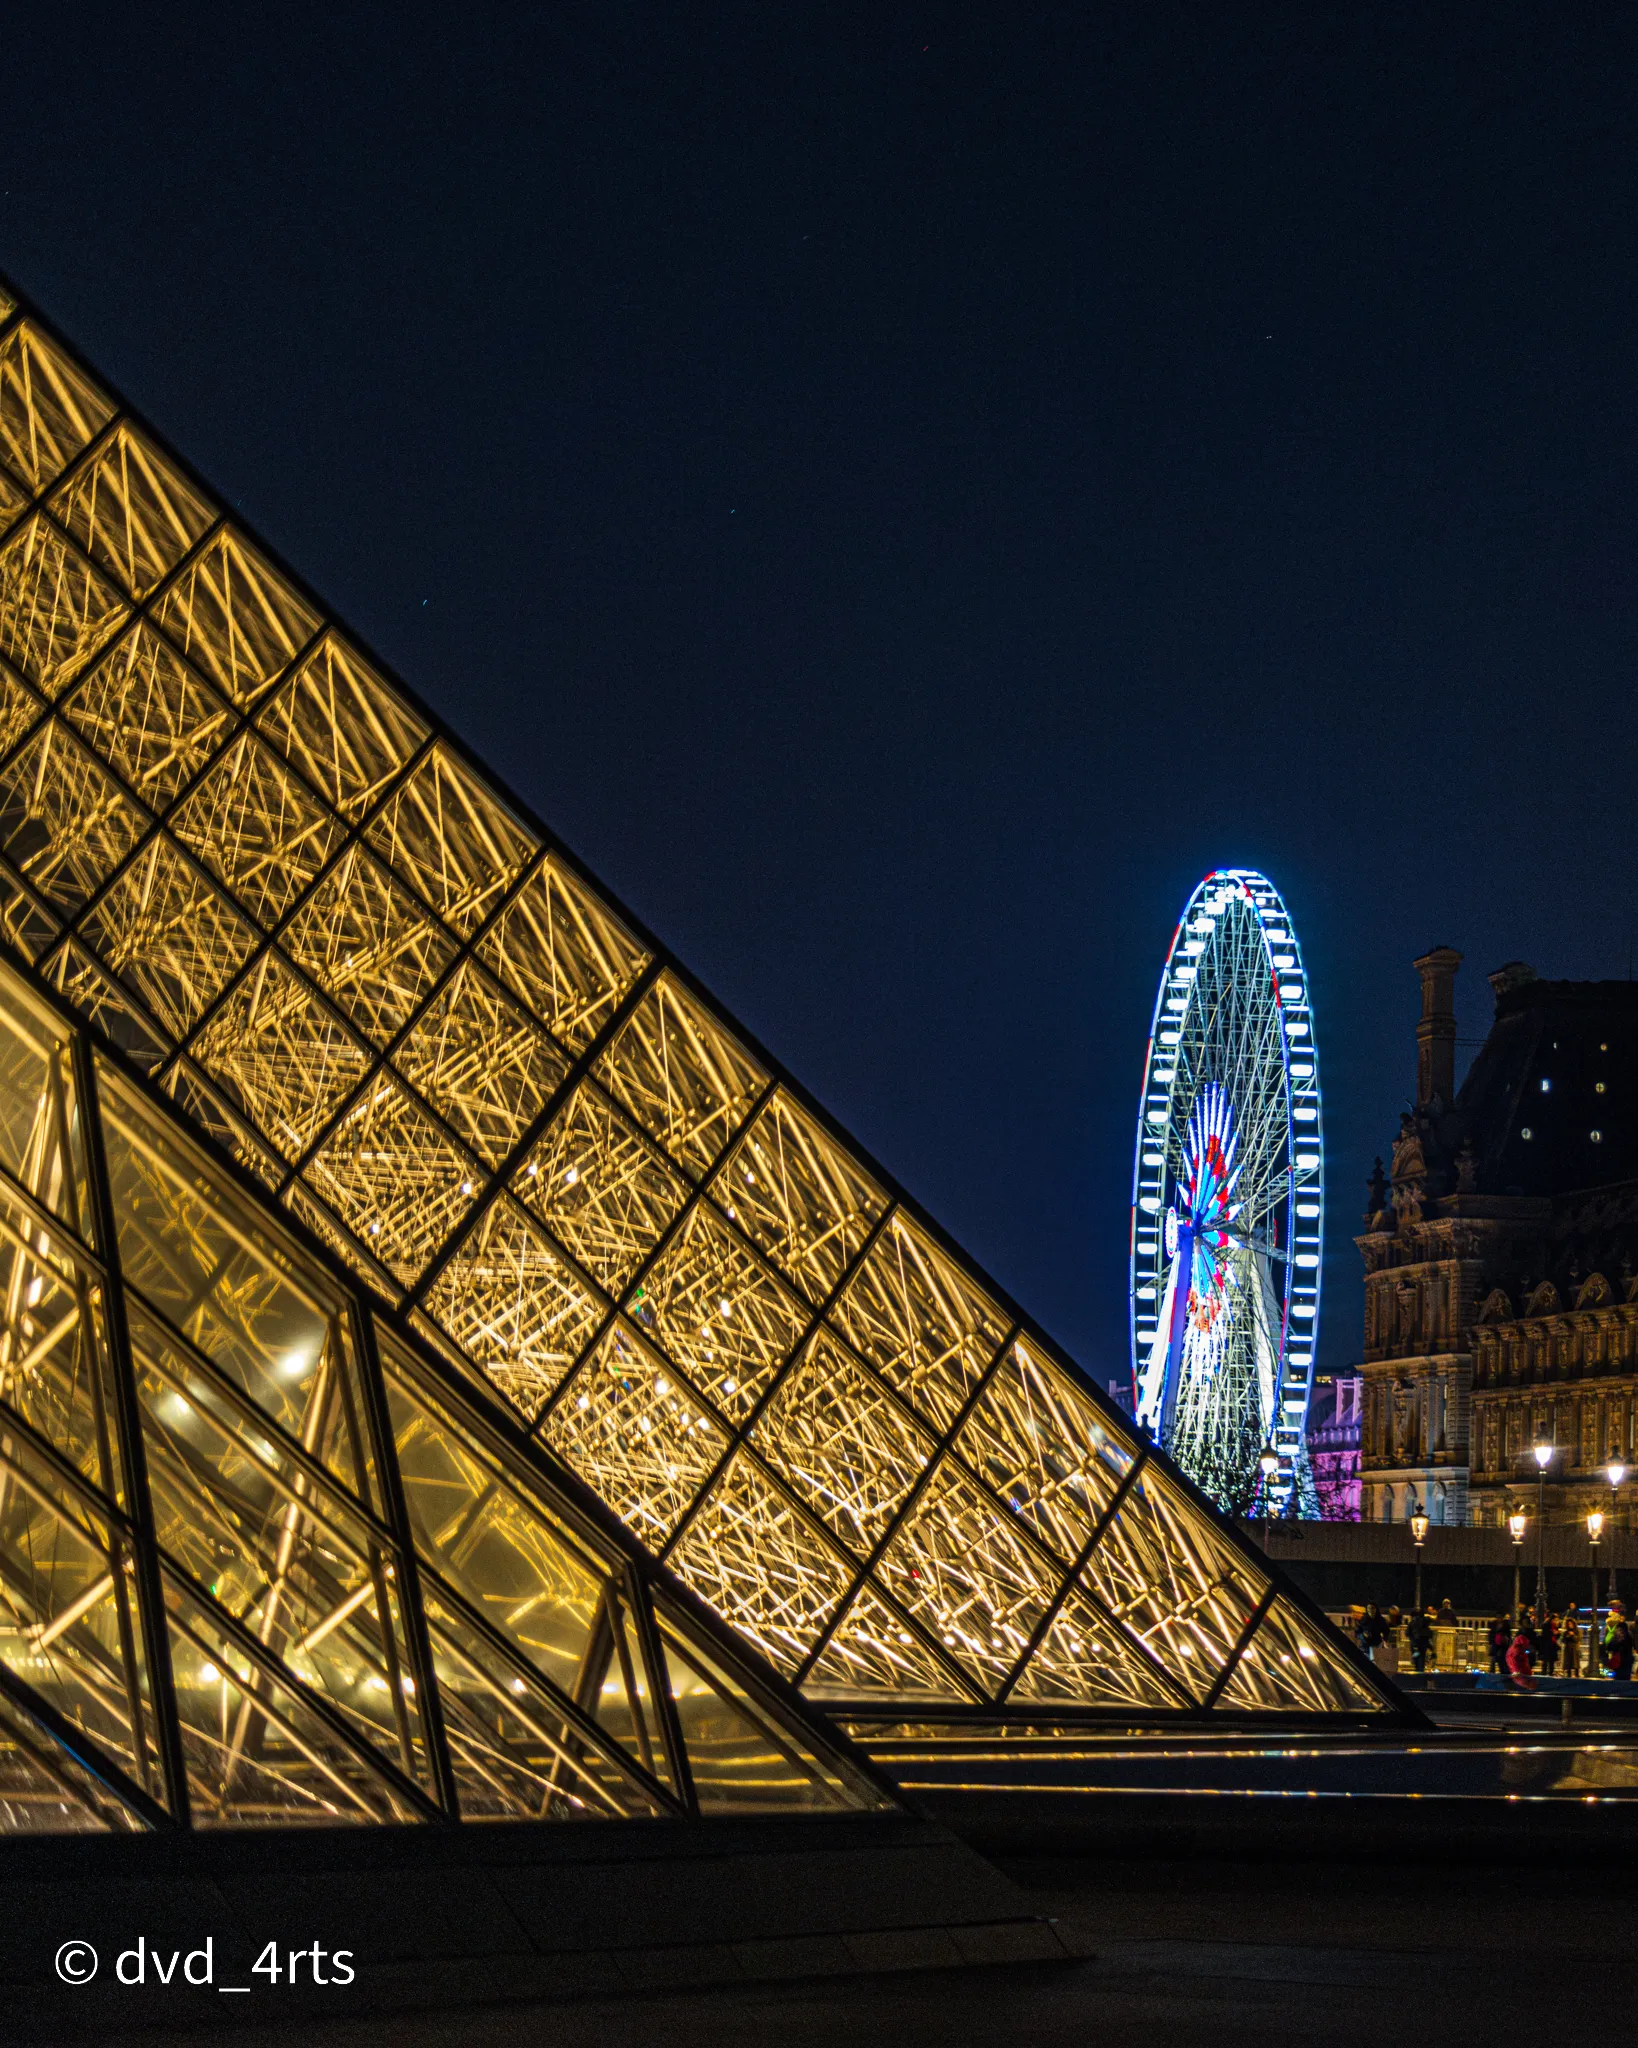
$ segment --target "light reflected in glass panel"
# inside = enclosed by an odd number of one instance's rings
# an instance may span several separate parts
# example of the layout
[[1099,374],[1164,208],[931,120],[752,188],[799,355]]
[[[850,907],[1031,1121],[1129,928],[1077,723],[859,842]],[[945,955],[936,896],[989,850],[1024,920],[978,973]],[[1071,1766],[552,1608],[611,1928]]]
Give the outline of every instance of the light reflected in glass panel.
[[575,1090],[513,1177],[512,1190],[606,1291],[616,1294],[686,1201],[687,1186],[599,1089],[585,1081]]
[[0,1399],[116,1505],[126,1505],[117,1436],[117,1399],[105,1327],[102,1282],[67,1234],[46,1228],[0,1184],[0,1296],[6,1308],[0,1326]]
[[528,1005],[559,1042],[578,1052],[590,1041],[647,964],[648,954],[581,880],[550,859],[530,873],[479,943],[479,957]]
[[297,912],[279,942],[298,966],[330,994],[359,1029],[382,1046],[404,1028],[455,954],[455,944],[369,854],[355,847],[348,851]]
[[833,1290],[886,1204],[886,1197],[854,1162],[791,1097],[781,1092],[771,1100],[743,1137],[712,1193],[731,1219],[760,1245],[812,1300],[821,1301]]
[[966,1705],[981,1697],[959,1672],[941,1662],[924,1640],[868,1581],[855,1597],[802,1683],[803,1693],[823,1705],[888,1693],[912,1701]]
[[[453,1684],[469,1718],[483,1720],[485,1692],[526,1725],[514,1738],[496,1729],[510,1760],[503,1777],[520,1768],[543,1774],[554,1794],[565,1790],[557,1764],[567,1757],[601,1789],[600,1800],[626,1812],[654,1810],[656,1800],[631,1778],[632,1761],[662,1786],[674,1780],[620,1568],[575,1539],[534,1490],[421,1386],[386,1333],[382,1337],[394,1436],[433,1632],[460,1669]],[[626,1765],[587,1735],[560,1706],[571,1701],[626,1753]],[[499,1755],[469,1726],[461,1739],[499,1769]],[[515,1745],[527,1733],[521,1759]]]
[[122,422],[52,498],[50,509],[80,544],[131,595],[140,599],[156,587],[206,531],[216,515],[173,466],[128,422]]
[[757,1705],[721,1663],[696,1641],[684,1638],[662,1613],[659,1622],[679,1724],[701,1813],[707,1815],[749,1814],[808,1810],[829,1811],[887,1804],[862,1781],[823,1761],[793,1727]]
[[396,1067],[488,1165],[499,1165],[520,1141],[567,1071],[567,1060],[541,1029],[523,1014],[484,971],[467,959],[433,998],[395,1054]]
[[1093,1403],[1060,1370],[1019,1340],[1000,1362],[955,1441],[955,1450],[1015,1516],[1019,1517],[1068,1564],[1075,1562],[1133,1462],[1133,1451],[1114,1435]]
[[1027,1648],[1063,1578],[979,1490],[947,1461],[932,1478],[889,1545],[877,1569],[892,1594],[992,1697]]
[[132,860],[82,919],[81,932],[109,968],[130,986],[153,1017],[180,1039],[250,955],[255,943],[254,930],[161,831]]
[[631,1297],[626,1312],[690,1377],[730,1421],[741,1420],[802,1337],[812,1312],[705,1201],[698,1201]]
[[192,558],[152,605],[151,615],[185,654],[241,709],[247,708],[312,639],[319,622],[316,614],[244,537],[226,529]]
[[437,744],[365,829],[371,845],[450,928],[467,938],[523,868],[535,841],[444,743]]
[[368,1049],[277,953],[268,947],[212,1014],[194,1042],[194,1056],[287,1161],[303,1157],[333,1115],[364,1080],[372,1062]]
[[25,682],[8,663],[0,659],[0,753],[8,752],[27,730],[46,714],[45,700]]
[[427,731],[422,721],[348,644],[331,631],[257,716],[259,730],[349,822],[356,822],[423,741]]
[[904,1397],[941,1430],[948,1427],[991,1362],[1008,1329],[1002,1310],[903,1212],[895,1214],[836,1303],[831,1318]]
[[166,1588],[171,1660],[195,1827],[367,1824],[424,1819],[424,1811],[323,1717],[302,1693],[272,1672],[201,1602],[172,1578]]
[[1144,1471],[1127,1491],[1081,1574],[1081,1581],[1195,1700],[1203,1698],[1231,1653],[1267,1584],[1266,1576],[1233,1546],[1161,1475]]
[[0,650],[37,688],[55,699],[123,625],[129,609],[113,585],[45,519],[37,516],[15,531],[0,553]]
[[64,938],[43,964],[44,977],[81,1015],[95,1025],[113,1044],[143,1072],[151,1074],[169,1054],[170,1043],[131,993],[73,938]]
[[698,1595],[788,1677],[801,1666],[824,1624],[848,1594],[858,1567],[785,1498],[746,1449],[738,1450],[707,1498],[690,1519],[667,1561]]
[[[430,1783],[420,1712],[398,1616],[395,1563],[390,1548],[340,1493],[321,1481],[151,1316],[133,1305],[130,1326],[156,1531],[163,1550],[210,1598],[245,1625],[298,1682],[321,1695],[365,1739],[426,1791]],[[338,1375],[330,1392],[345,1412],[349,1389]]]
[[151,1696],[130,1555],[109,1519],[69,1486],[14,1432],[0,1436],[0,1661],[156,1799],[162,1796]]
[[701,1004],[671,976],[664,976],[648,991],[597,1064],[596,1071],[604,1086],[680,1164],[697,1176],[707,1172],[742,1121],[768,1079],[764,1072],[707,1013]]
[[470,1209],[483,1187],[481,1169],[385,1071],[379,1069],[305,1169],[311,1187],[400,1282],[412,1283]]
[[160,635],[143,621],[106,653],[63,703],[63,715],[97,754],[117,771],[140,800],[155,812],[164,811],[183,786],[200,773],[227,736],[233,714]]
[[750,1440],[763,1457],[844,1543],[863,1560],[935,1453],[935,1444],[901,1410],[894,1400],[829,1332],[822,1329],[803,1357],[788,1372],[754,1427]]
[[491,1202],[426,1294],[426,1306],[484,1375],[526,1421],[532,1422],[588,1344],[608,1309],[558,1254],[540,1227],[503,1193]]
[[144,1820],[88,1771],[38,1724],[0,1695],[0,1835],[146,1832]]
[[1072,1587],[1007,1698],[1018,1705],[1098,1706],[1174,1713],[1193,1704],[1193,1694],[1166,1679],[1149,1655],[1078,1587]]
[[464,1612],[433,1587],[424,1597],[463,1821],[512,1818],[571,1821],[658,1817],[677,1810],[625,1763],[531,1673],[510,1663]]
[[108,1170],[125,1281],[184,1335],[284,1431],[372,1505],[378,1502],[345,1297],[332,1281],[264,1224],[241,1194],[187,1149],[129,1085],[99,1061],[98,1073]]
[[[10,972],[0,968],[0,1163],[25,1189],[89,1242],[89,1211],[84,1184],[84,1154],[67,1034],[62,1022]],[[49,1255],[49,1243],[39,1238],[40,1252]]]
[[545,1442],[652,1548],[663,1542],[719,1464],[729,1441],[718,1422],[689,1386],[626,1325],[616,1322],[559,1395],[542,1429]]
[[1277,1596],[1227,1680],[1217,1704],[1227,1709],[1318,1713],[1383,1712],[1386,1706],[1316,1627],[1305,1621],[1292,1606]]
[[342,836],[342,825],[303,790],[270,749],[243,733],[171,816],[171,831],[216,876],[264,929],[272,928],[312,881]]
[[15,325],[0,343],[0,460],[35,493],[44,490],[113,415],[112,403],[65,353],[25,320]]
[[504,1473],[495,1457],[441,1405],[417,1389],[409,1371],[395,1361],[391,1339],[382,1333],[393,1434],[417,1554],[458,1598],[567,1697],[575,1694],[609,1568],[578,1544],[535,1493]]
[[0,772],[0,847],[20,874],[47,900],[63,911],[73,912],[130,852],[147,822],[93,755],[64,725],[52,720]]

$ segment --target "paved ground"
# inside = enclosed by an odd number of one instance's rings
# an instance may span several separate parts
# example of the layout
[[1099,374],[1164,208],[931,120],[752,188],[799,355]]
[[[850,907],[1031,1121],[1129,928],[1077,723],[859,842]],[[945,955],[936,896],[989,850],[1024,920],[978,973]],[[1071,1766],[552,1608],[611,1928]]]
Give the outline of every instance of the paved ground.
[[[1426,1872],[1400,1867],[1117,1866],[1079,1858],[1008,1866],[1087,1958],[1061,1969],[909,1976],[616,2003],[499,2008],[348,2023],[304,2021],[298,2032],[242,2025],[215,2036],[240,2048],[376,2048],[706,2048],[858,2048],[880,2042],[903,2048],[1058,2047],[1239,2048],[1239,2044],[1483,2043],[1544,2040],[1572,2048],[1630,2037],[1638,1951],[1638,1875],[1536,1871],[1523,1864]],[[117,2039],[154,2048],[173,2037],[143,2030]]]

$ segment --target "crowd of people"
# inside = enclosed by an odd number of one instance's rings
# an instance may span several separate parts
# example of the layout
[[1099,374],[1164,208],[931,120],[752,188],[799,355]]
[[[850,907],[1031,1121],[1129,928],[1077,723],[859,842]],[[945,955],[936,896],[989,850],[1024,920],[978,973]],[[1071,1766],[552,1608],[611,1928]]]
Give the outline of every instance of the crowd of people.
[[[1491,1673],[1508,1676],[1516,1686],[1530,1690],[1540,1676],[1601,1677],[1632,1680],[1636,1642],[1623,1600],[1615,1598],[1604,1616],[1592,1615],[1585,1622],[1574,1604],[1557,1613],[1521,1607],[1516,1614],[1503,1610],[1489,1623],[1486,1635]],[[1412,1672],[1425,1673],[1441,1630],[1457,1631],[1461,1621],[1447,1598],[1438,1609],[1402,1611],[1396,1604],[1385,1612],[1375,1603],[1366,1604],[1354,1626],[1357,1645],[1380,1668],[1397,1673],[1401,1668],[1401,1645],[1408,1653]]]

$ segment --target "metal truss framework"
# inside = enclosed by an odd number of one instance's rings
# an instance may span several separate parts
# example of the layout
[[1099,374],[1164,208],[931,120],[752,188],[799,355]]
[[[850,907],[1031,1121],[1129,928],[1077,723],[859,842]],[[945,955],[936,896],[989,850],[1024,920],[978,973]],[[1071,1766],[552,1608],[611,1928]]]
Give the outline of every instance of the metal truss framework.
[[610,1818],[855,1809],[887,1804],[877,1787],[651,1565],[614,1524],[543,1480],[438,1366],[386,1329],[332,1267],[190,1141],[175,1110],[120,1072],[60,1010],[0,970],[0,1830],[487,1818]]
[[0,295],[0,935],[388,1302],[395,1326],[439,1348],[784,1675],[821,1701],[1155,1712],[1390,1712],[1398,1702],[1309,1610],[738,1027],[358,646],[39,320]]

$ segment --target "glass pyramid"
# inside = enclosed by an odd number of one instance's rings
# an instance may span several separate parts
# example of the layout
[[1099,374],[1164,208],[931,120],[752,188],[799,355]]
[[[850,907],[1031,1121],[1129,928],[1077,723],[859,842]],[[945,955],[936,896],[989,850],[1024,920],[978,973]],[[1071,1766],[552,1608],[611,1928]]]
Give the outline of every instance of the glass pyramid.
[[[540,1473],[567,1468],[781,1675],[831,1705],[1376,1714],[1401,1710],[1398,1699],[696,982],[330,615],[13,293],[2,293],[0,333],[0,939],[380,1297],[379,1323],[407,1346],[431,1347],[530,1444]],[[335,1467],[336,1525],[369,1508],[367,1470]],[[407,1783],[426,1739],[411,1716],[393,1736]],[[394,1625],[380,1594],[360,1594],[385,1656]],[[201,1627],[177,1617],[196,1655],[217,1662]]]
[[207,1155],[173,1106],[128,1073],[40,986],[0,963],[0,1773],[0,1831],[511,1818],[585,1819],[858,1810],[891,1804],[863,1766],[572,1483],[554,1483],[516,1433],[474,1404],[451,1371],[400,1338],[328,1256],[300,1242],[273,1206]]

